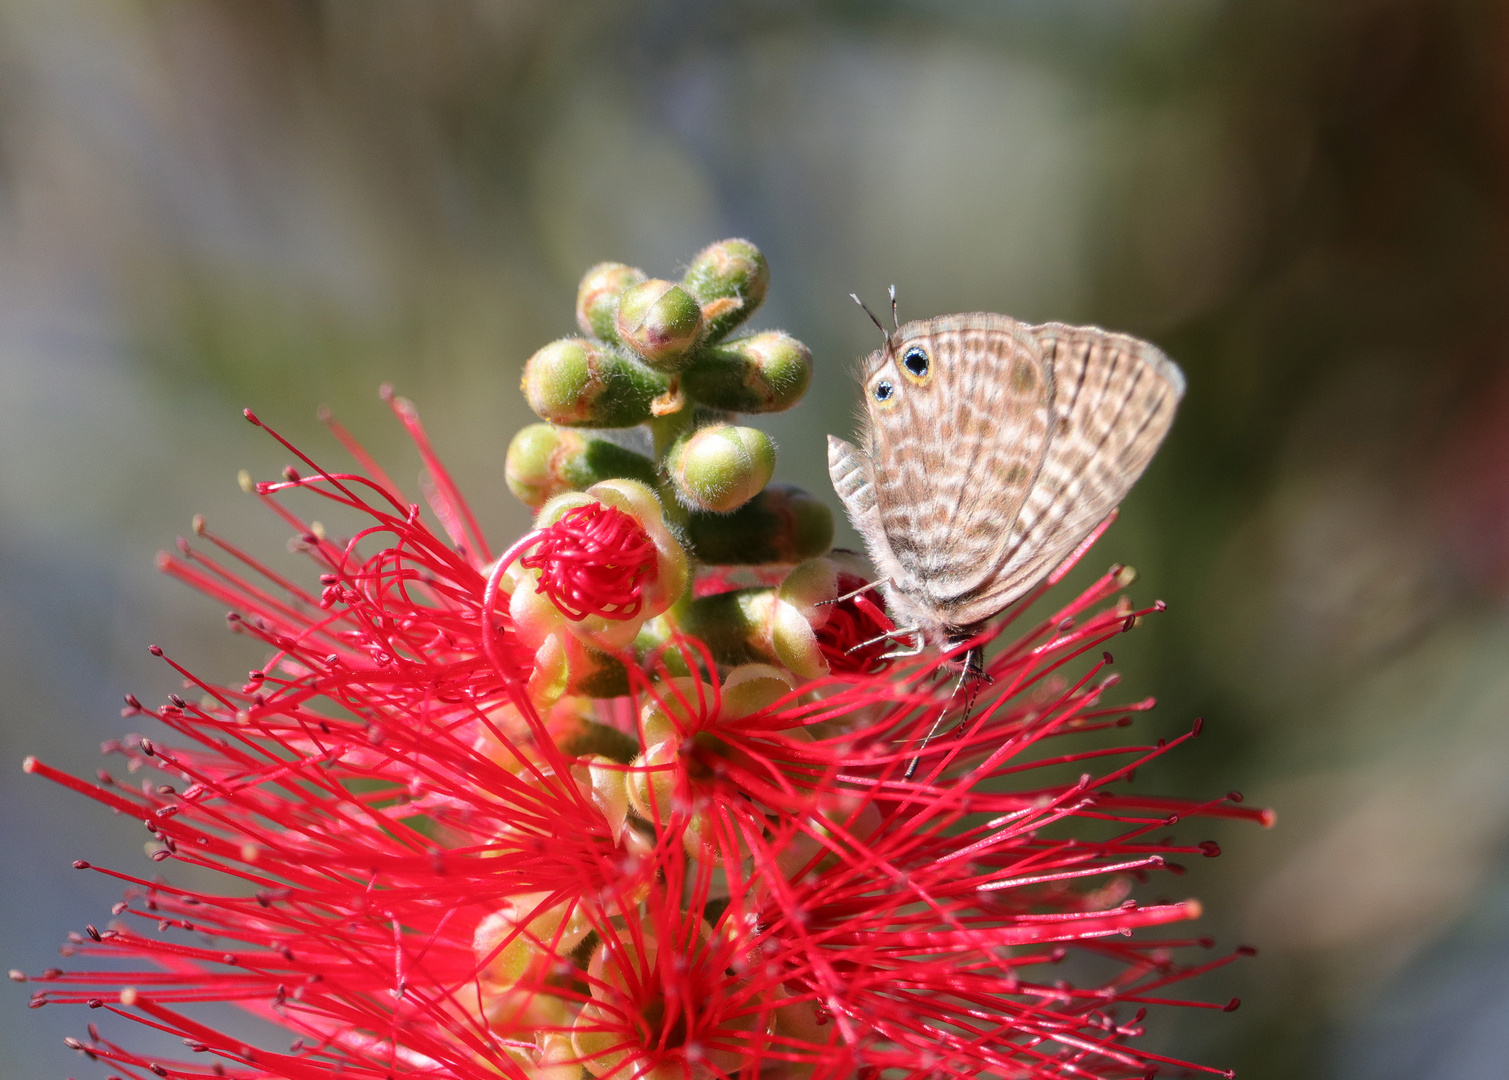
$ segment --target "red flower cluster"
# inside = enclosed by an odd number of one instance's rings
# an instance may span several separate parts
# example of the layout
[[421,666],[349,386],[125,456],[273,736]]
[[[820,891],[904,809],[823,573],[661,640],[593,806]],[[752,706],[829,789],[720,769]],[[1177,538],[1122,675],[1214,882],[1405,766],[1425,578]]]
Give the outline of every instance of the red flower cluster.
[[[254,487],[318,568],[320,588],[308,589],[195,524],[204,547],[182,543],[162,568],[230,607],[230,628],[264,642],[270,658],[235,687],[184,675],[186,691],[155,710],[127,701],[168,728],[172,740],[130,736],[110,748],[147,779],[132,787],[104,772],[91,784],[29,759],[27,768],[146,823],[158,859],[224,874],[224,892],[96,867],[128,886],[108,928],[75,936],[65,955],[138,960],[136,969],[43,972],[33,1003],[85,1003],[182,1037],[186,1062],[150,1059],[91,1030],[75,1047],[129,1077],[482,1078],[667,1080],[973,1077],[1144,1077],[1170,1061],[1135,1046],[1147,1005],[1174,1004],[1167,987],[1232,959],[1189,964],[1176,957],[1199,939],[1133,934],[1198,916],[1198,902],[1142,904],[1134,887],[1177,857],[1218,852],[1161,838],[1170,823],[1193,814],[1267,820],[1232,795],[1206,803],[1134,796],[1119,789],[1134,770],[1185,740],[1093,750],[1072,741],[1086,733],[1126,725],[1152,702],[1110,706],[1099,646],[1146,614],[1115,598],[1125,583],[1116,570],[995,654],[969,718],[921,747],[949,700],[951,676],[938,658],[884,668],[878,655],[846,653],[885,614],[851,602],[818,633],[833,673],[807,682],[769,664],[717,665],[707,647],[672,630],[650,646],[620,649],[628,693],[594,698],[541,689],[540,655],[499,597],[530,573],[567,618],[640,616],[638,596],[658,565],[650,535],[629,512],[567,512],[496,562],[405,402],[393,401],[428,465],[438,536],[359,447],[331,422],[365,474],[329,473],[292,448],[308,471]],[[231,1000],[295,1034],[287,1050],[247,1046],[193,1018],[186,1004]],[[294,516],[283,496],[316,494],[353,521],[348,539]]]

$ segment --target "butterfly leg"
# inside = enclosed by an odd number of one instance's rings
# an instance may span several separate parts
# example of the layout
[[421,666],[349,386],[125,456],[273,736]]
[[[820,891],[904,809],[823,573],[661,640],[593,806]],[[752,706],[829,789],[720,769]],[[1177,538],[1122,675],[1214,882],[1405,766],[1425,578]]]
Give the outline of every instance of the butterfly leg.
[[883,654],[879,659],[896,659],[907,658],[919,655],[925,649],[926,641],[918,627],[911,627],[894,630],[886,636],[893,639],[909,636],[913,638],[913,643]]
[[914,636],[917,643],[916,647],[905,653],[887,654],[886,659],[896,655],[905,656],[914,656],[921,652],[925,644],[918,627],[909,627],[905,628],[894,628],[851,647],[845,652],[852,653],[881,641],[892,640],[902,637]]
[[870,590],[880,587],[884,582],[877,581],[864,584],[860,587],[842,595],[829,599],[815,602],[813,606],[825,606],[840,603],[858,596]]
[[918,747],[918,755],[910,760],[903,775],[904,779],[911,780],[919,766],[921,753],[938,733],[953,702],[968,682],[969,688],[965,697],[963,714],[956,727],[962,728],[968,721],[979,683],[993,681],[983,668],[983,646],[974,644],[965,652],[963,666],[950,694],[933,725]]

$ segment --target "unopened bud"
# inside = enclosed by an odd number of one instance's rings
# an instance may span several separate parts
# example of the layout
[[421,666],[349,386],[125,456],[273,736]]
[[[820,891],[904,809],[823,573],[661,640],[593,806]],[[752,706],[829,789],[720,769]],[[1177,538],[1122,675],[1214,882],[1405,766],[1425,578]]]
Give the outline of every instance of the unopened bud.
[[710,245],[694,258],[683,279],[683,285],[702,306],[708,340],[718,340],[748,318],[762,304],[769,282],[769,269],[764,256],[754,244],[742,239],[728,239]]
[[576,318],[583,332],[606,342],[618,342],[615,323],[620,297],[624,290],[645,281],[648,276],[639,269],[615,262],[603,262],[589,269],[580,282],[576,305]]
[[559,628],[548,635],[536,651],[533,670],[526,686],[528,695],[537,708],[542,710],[553,705],[568,693],[594,698],[613,698],[629,693],[629,682],[627,672],[622,663],[612,656],[592,648],[576,636]]
[[721,513],[732,511],[746,503],[764,488],[774,473],[775,447],[767,435],[757,429],[717,424],[696,430],[673,446],[667,460],[668,471],[679,496],[690,509]]
[[627,776],[626,791],[629,803],[636,813],[647,820],[666,824],[671,818],[675,808],[679,739],[669,739],[649,745],[645,751],[632,762]]
[[567,903],[549,907],[543,906],[550,893],[521,893],[506,900],[501,908],[484,918],[474,930],[473,949],[481,979],[496,986],[510,986],[520,981],[531,969],[542,965],[547,957],[564,955],[576,947],[593,928],[581,904]]
[[721,346],[700,351],[683,374],[683,390],[696,401],[716,409],[746,413],[780,412],[799,402],[810,384],[812,360],[810,350],[800,341],[782,332],[771,331],[732,341]]
[[630,287],[621,295],[615,321],[615,327],[620,340],[652,366],[669,371],[678,370],[702,331],[702,317],[700,305],[688,292],[671,282],[658,279],[652,279]]
[[796,563],[824,554],[830,549],[834,535],[834,518],[827,505],[796,485],[770,484],[745,504],[729,514],[692,513],[685,528],[693,551],[699,561],[711,565],[785,563]]
[[753,663],[738,666],[730,670],[724,681],[721,700],[720,722],[741,719],[765,709],[789,695],[795,688],[796,681],[790,672],[767,664]]
[[754,662],[778,662],[771,645],[771,624],[776,608],[775,589],[759,587],[728,591],[696,599],[679,611],[681,631],[703,643],[719,664],[736,665]]
[[806,678],[817,678],[832,671],[865,672],[884,666],[881,657],[892,647],[885,634],[890,629],[878,590],[870,590],[837,603],[833,601],[854,591],[868,580],[867,568],[854,556],[835,551],[826,557],[812,559],[795,567],[778,588],[769,621],[768,648],[777,661],[789,670]]
[[530,357],[523,372],[522,389],[531,408],[544,419],[567,426],[630,427],[647,421],[652,416],[651,403],[668,390],[668,379],[631,358],[595,342],[569,337],[547,345]]
[[[593,801],[609,824],[611,835],[617,838],[623,829],[629,808],[627,788],[627,772],[616,756],[593,753],[581,753],[574,755],[584,760],[572,768],[573,775],[585,780]],[[636,743],[625,762],[636,756],[638,748]]]
[[581,490],[605,479],[623,477],[653,485],[657,479],[654,463],[648,458],[611,442],[547,424],[532,424],[518,432],[510,444],[505,463],[505,478],[509,488],[525,504],[537,509],[551,498],[564,492]]

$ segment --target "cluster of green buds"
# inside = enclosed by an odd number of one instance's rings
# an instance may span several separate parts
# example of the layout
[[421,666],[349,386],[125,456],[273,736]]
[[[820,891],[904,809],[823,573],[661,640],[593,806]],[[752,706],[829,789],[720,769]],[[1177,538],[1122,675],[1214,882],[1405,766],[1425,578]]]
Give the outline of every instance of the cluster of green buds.
[[[529,357],[522,378],[523,394],[543,421],[518,431],[507,452],[506,481],[515,495],[537,511],[536,526],[543,529],[593,504],[608,507],[638,523],[639,561],[594,543],[592,565],[611,568],[611,582],[553,588],[552,567],[524,560],[508,568],[502,583],[518,633],[537,656],[531,692],[543,710],[564,695],[620,696],[629,690],[625,663],[650,664],[679,631],[705,642],[721,666],[771,662],[804,679],[828,673],[831,657],[848,664],[847,654],[823,647],[825,633],[856,643],[840,626],[846,613],[816,602],[836,597],[842,585],[862,584],[865,572],[829,555],[835,525],[825,502],[791,484],[773,483],[777,448],[763,430],[737,422],[742,416],[787,410],[801,399],[811,381],[812,357],[806,345],[779,330],[734,335],[766,296],[770,272],[763,254],[749,241],[730,238],[699,252],[679,282],[650,277],[640,269],[609,261],[590,268],[580,283],[575,311],[581,334],[554,341]],[[758,585],[694,597],[700,567],[740,567]],[[627,581],[626,566],[634,573],[632,605],[612,588]]]

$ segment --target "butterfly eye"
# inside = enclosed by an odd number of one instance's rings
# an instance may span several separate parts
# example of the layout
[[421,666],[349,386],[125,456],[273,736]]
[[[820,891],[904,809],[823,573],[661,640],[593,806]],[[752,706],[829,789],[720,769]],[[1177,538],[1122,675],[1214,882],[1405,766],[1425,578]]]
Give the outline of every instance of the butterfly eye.
[[889,400],[894,394],[894,385],[888,380],[882,380],[875,385],[873,390],[873,394],[876,400],[883,402]]
[[929,371],[930,361],[927,352],[920,347],[914,346],[906,351],[902,358],[902,365],[911,375],[919,380],[925,378]]

